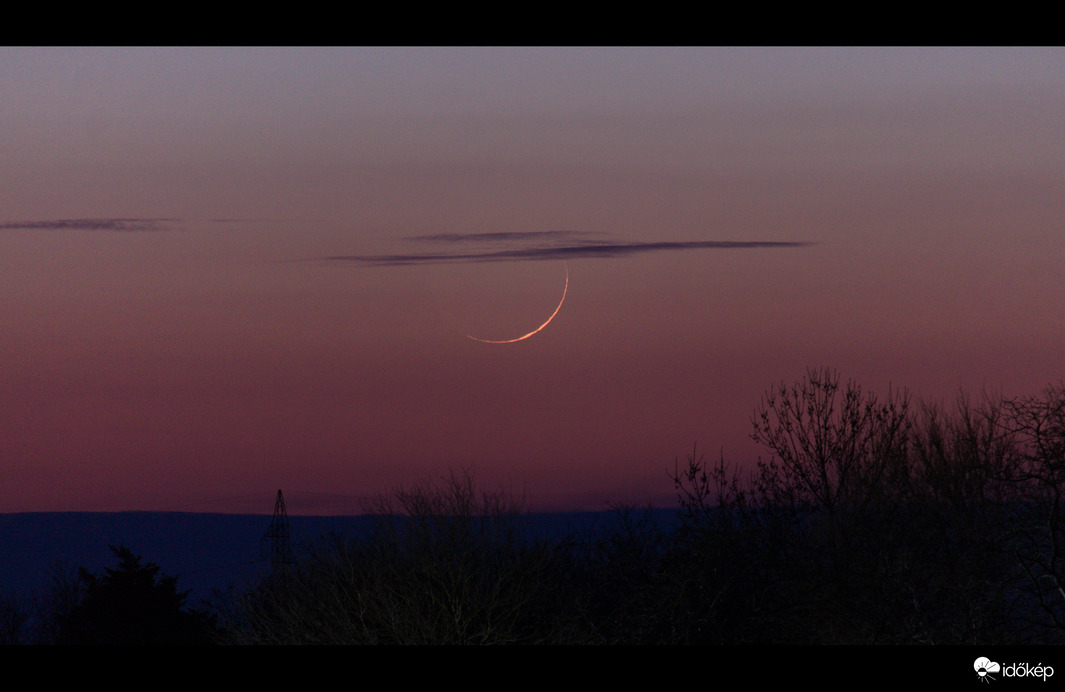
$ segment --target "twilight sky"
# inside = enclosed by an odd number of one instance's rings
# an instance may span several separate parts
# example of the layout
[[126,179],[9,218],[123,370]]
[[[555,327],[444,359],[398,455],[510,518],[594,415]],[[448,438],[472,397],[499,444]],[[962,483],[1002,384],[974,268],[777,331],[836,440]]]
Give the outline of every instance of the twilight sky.
[[[0,50],[0,512],[71,510],[272,511],[277,488],[284,489],[290,514],[352,513],[360,499],[469,466],[483,485],[524,492],[534,509],[602,509],[608,501],[675,505],[668,470],[693,447],[747,464],[760,453],[748,437],[751,413],[772,383],[800,378],[807,367],[830,366],[875,392],[903,386],[918,398],[950,400],[960,388],[1022,395],[1065,376],[1065,48],[25,48]],[[546,328],[518,343],[490,344],[468,339],[509,340],[537,329],[557,308]]]

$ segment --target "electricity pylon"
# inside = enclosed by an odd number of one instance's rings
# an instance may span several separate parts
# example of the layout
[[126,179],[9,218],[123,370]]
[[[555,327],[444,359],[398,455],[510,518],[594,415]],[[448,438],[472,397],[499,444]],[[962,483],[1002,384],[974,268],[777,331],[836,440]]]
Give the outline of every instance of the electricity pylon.
[[265,542],[269,540],[271,544],[270,551],[272,572],[279,574],[285,570],[287,565],[291,564],[295,561],[290,548],[289,522],[286,511],[282,492],[279,488],[276,498],[273,515],[270,526],[262,538],[261,556],[265,558],[266,549]]

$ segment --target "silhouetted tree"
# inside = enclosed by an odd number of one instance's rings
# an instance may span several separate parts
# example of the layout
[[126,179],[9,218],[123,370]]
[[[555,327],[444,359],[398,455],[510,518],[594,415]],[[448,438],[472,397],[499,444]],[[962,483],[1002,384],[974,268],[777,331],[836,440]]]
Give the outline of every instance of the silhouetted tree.
[[685,643],[683,629],[675,620],[674,605],[681,603],[672,592],[672,579],[665,562],[669,537],[655,520],[650,509],[618,504],[604,521],[575,529],[560,542],[559,564],[566,575],[559,587],[565,591],[565,601],[556,606],[553,618],[565,625],[555,641],[563,643],[608,644]]
[[57,644],[62,636],[62,629],[69,620],[71,615],[81,602],[84,594],[84,584],[80,578],[78,568],[63,562],[53,562],[51,567],[48,585],[38,597],[35,608],[38,618],[35,642],[41,644]]
[[723,460],[711,465],[694,455],[673,473],[685,521],[676,544],[683,549],[674,572],[687,575],[690,610],[702,609],[715,641],[794,643],[925,643],[1058,642],[1065,639],[1065,385],[1048,388],[1041,395],[1010,400],[988,397],[976,406],[962,394],[951,410],[929,403],[912,410],[905,392],[880,400],[828,370],[809,370],[805,379],[769,390],[754,416],[752,437],[771,452],[745,480]]
[[752,484],[761,508],[787,516],[802,537],[803,552],[789,560],[803,577],[792,585],[798,588],[795,599],[817,606],[804,615],[808,631],[819,632],[823,640],[877,641],[886,609],[881,606],[904,543],[889,528],[899,521],[907,483],[908,394],[892,391],[882,400],[852,381],[842,384],[839,375],[830,369],[810,369],[804,378],[789,386],[784,382],[767,391],[753,418],[752,438],[767,448],[770,457],[760,460]]
[[905,522],[894,529],[907,539],[907,577],[898,590],[910,608],[914,640],[925,643],[979,644],[1014,640],[1009,629],[1007,589],[1016,572],[1006,549],[1009,492],[1004,478],[1021,461],[1015,435],[1005,432],[1006,415],[1000,400],[988,396],[976,405],[964,393],[959,395],[952,409],[924,402],[913,415],[910,446],[910,484]]
[[761,463],[755,486],[774,504],[795,504],[818,509],[826,519],[831,540],[837,543],[841,540],[842,518],[852,521],[855,516],[875,507],[905,481],[909,399],[906,393],[890,393],[882,402],[873,394],[863,395],[862,388],[851,380],[841,387],[839,375],[829,369],[817,370],[811,369],[803,379],[790,386],[783,383],[767,392],[753,418],[752,438],[770,451],[772,455]]
[[668,565],[681,616],[678,621],[684,632],[684,644],[749,643],[775,641],[777,627],[769,622],[781,608],[788,609],[793,602],[772,575],[780,567],[793,574],[794,566],[787,564],[790,551],[799,546],[791,527],[774,508],[764,505],[751,490],[749,481],[721,456],[711,465],[694,448],[682,469],[678,460],[672,475],[681,508],[681,525],[670,543]]
[[1017,398],[1004,402],[1007,420],[1003,434],[1014,436],[1018,444],[1020,461],[1003,471],[1012,495],[1009,543],[1018,565],[1026,577],[1023,590],[1027,598],[1022,613],[1039,641],[1065,642],[1065,383],[1049,386],[1039,395]]
[[107,568],[102,576],[80,567],[78,576],[83,589],[80,601],[66,613],[58,624],[55,640],[60,644],[211,644],[214,631],[214,620],[209,614],[185,608],[187,593],[178,591],[175,577],[160,574],[160,568],[152,563],[142,564],[141,559],[125,546],[110,548],[118,560],[118,568]]
[[28,625],[30,617],[29,609],[21,598],[12,594],[0,594],[0,645],[28,644]]

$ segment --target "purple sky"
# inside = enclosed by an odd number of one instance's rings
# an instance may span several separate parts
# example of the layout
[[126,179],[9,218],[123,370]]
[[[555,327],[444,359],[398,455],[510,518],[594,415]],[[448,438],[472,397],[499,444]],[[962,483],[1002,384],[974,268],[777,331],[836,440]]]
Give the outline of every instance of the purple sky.
[[[607,501],[674,504],[668,470],[693,447],[749,464],[760,452],[748,439],[751,414],[767,386],[801,377],[807,367],[830,366],[874,391],[906,386],[918,398],[951,400],[958,390],[1029,393],[1063,377],[1065,334],[1065,49],[985,48],[0,48],[0,512],[67,510],[271,511],[279,487],[292,514],[357,511],[359,499],[470,467],[484,485],[523,491],[535,509],[602,509]],[[536,329],[557,307],[568,272],[566,300],[546,329],[517,344],[484,344],[465,337],[507,340]]]

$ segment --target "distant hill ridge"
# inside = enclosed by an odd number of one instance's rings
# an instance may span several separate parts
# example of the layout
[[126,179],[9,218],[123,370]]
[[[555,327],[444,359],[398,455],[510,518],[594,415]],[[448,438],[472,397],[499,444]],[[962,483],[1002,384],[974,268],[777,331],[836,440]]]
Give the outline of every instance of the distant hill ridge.
[[[269,558],[262,557],[263,537],[270,526],[271,515],[176,512],[131,511],[127,512],[53,512],[0,514],[0,594],[32,595],[48,588],[56,564],[72,569],[81,566],[97,572],[115,564],[110,545],[125,545],[148,562],[156,563],[166,575],[177,576],[179,588],[190,591],[190,606],[210,596],[213,588],[223,589],[232,584],[238,590],[253,583],[269,570]],[[535,513],[526,515],[530,535],[558,539],[570,532],[595,532],[617,523],[617,513],[611,510],[596,512]],[[298,556],[301,548],[334,532],[354,535],[369,528],[372,517],[363,515],[344,516],[289,516],[291,543]],[[651,518],[664,528],[675,525],[678,511],[670,509],[649,510]]]

